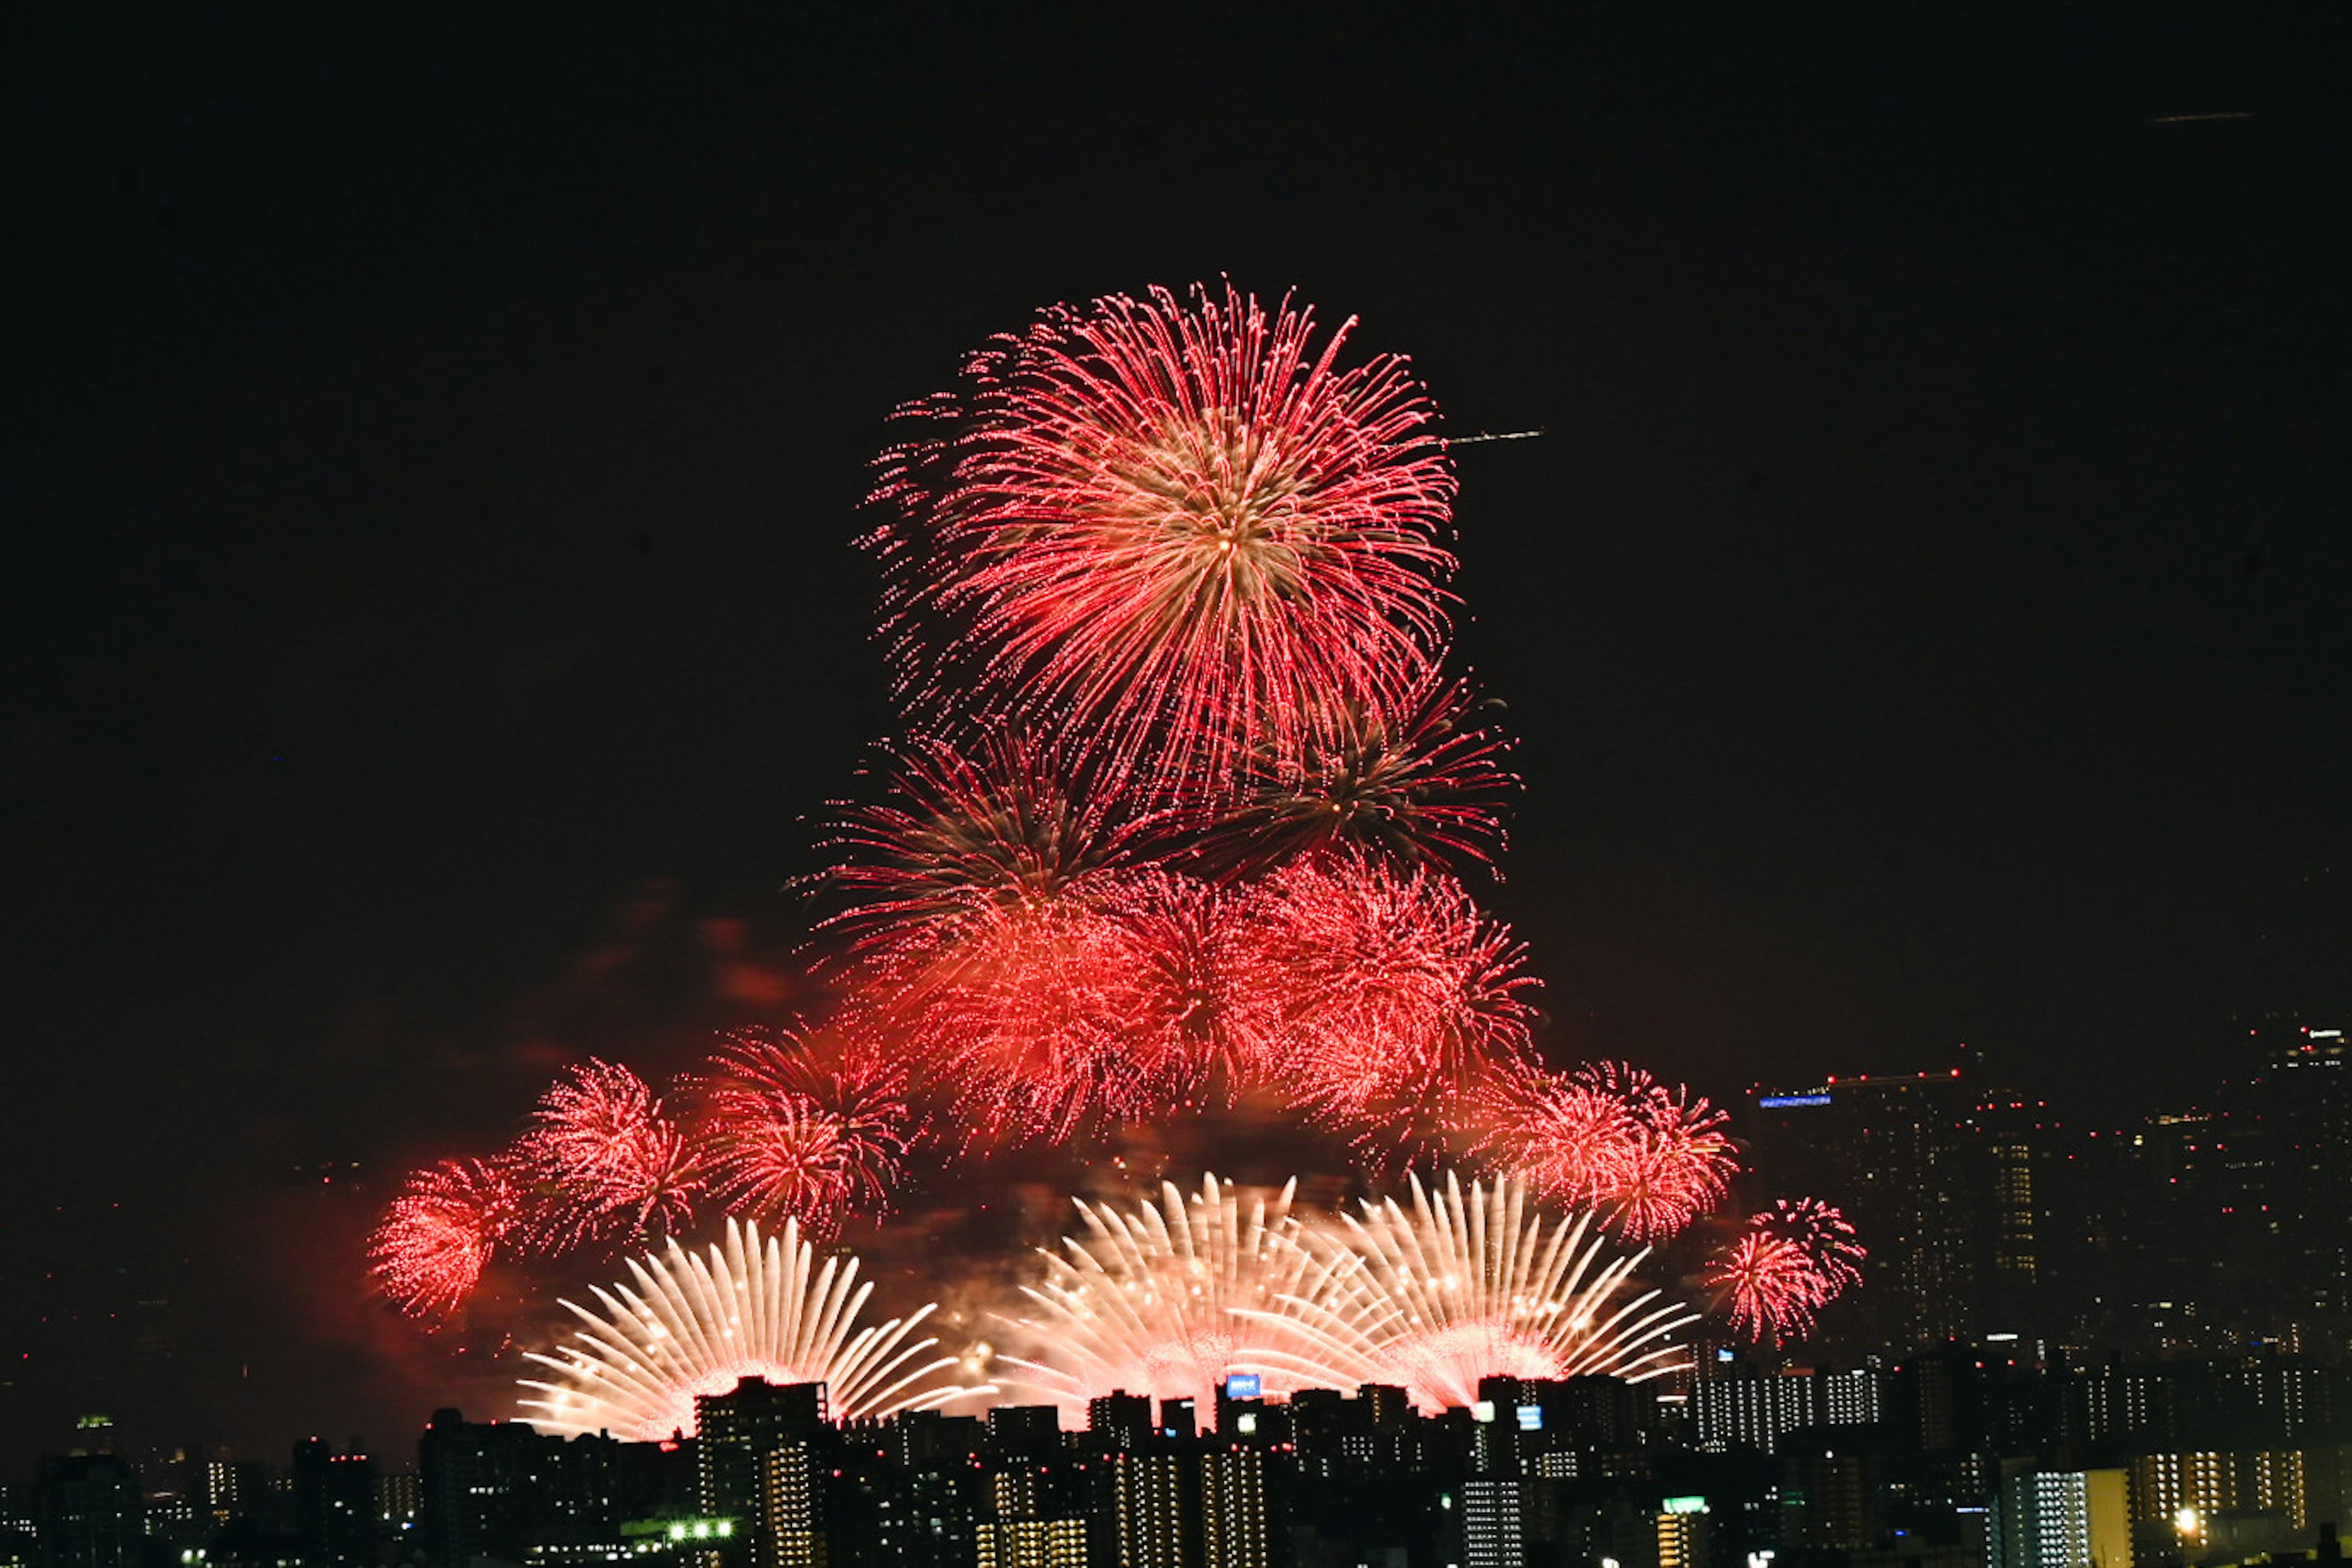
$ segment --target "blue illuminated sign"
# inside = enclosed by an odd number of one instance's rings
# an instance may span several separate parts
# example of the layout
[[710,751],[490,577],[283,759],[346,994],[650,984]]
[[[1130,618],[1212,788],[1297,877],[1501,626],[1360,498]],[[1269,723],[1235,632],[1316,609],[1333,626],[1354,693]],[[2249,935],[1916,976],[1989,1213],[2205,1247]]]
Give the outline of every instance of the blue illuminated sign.
[[1756,1102],[1759,1108],[1779,1108],[1823,1106],[1832,1103],[1832,1096],[1826,1092],[1759,1097]]
[[1538,1405],[1521,1405],[1517,1407],[1517,1417],[1518,1428],[1525,1431],[1535,1431],[1543,1429],[1543,1410]]
[[1254,1398],[1261,1395],[1261,1376],[1255,1373],[1233,1373],[1225,1379],[1225,1391],[1227,1397],[1233,1399]]

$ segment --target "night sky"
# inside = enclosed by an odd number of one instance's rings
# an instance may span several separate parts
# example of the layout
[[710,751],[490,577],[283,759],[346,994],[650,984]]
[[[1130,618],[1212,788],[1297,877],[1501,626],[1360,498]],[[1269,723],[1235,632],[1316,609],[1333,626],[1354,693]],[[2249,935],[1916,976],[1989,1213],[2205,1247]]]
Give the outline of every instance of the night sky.
[[811,825],[889,724],[856,507],[890,407],[948,382],[962,353],[1053,300],[1215,277],[1361,319],[1360,347],[1409,353],[1456,432],[1543,428],[1543,438],[1462,449],[1460,647],[1519,731],[1526,790],[1495,904],[1533,945],[1554,1056],[1622,1055],[1723,1100],[1754,1082],[1946,1064],[1958,1041],[2074,1117],[2116,1121],[2210,1080],[2245,1012],[2346,1016],[2348,580],[2346,85],[2324,11],[2181,4],[2020,27],[1954,11],[1596,7],[1542,29],[1387,10],[877,20],[783,5],[616,26],[576,14],[62,8],[16,25],[8,74],[9,261],[0,749],[7,1106],[0,1479],[86,1408],[111,1408],[140,1440],[225,1441],[268,1457],[310,1427],[403,1449],[425,1409],[488,1388],[360,1298],[355,1237],[407,1162],[502,1142],[557,1063],[596,1050],[667,1071],[727,1026],[788,1010]]

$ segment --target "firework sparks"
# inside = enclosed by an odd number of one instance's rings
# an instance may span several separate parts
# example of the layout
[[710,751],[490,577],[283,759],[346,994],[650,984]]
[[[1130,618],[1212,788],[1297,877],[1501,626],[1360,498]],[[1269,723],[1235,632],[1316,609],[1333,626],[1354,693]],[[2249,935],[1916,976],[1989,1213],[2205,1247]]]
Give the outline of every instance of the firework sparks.
[[762,1239],[755,1224],[728,1219],[723,1241],[697,1255],[672,1239],[664,1254],[629,1260],[630,1283],[593,1291],[601,1310],[564,1301],[581,1325],[574,1341],[553,1354],[529,1352],[555,1380],[522,1379],[524,1417],[541,1431],[566,1436],[605,1431],[628,1440],[656,1440],[696,1428],[695,1396],[730,1392],[746,1376],[780,1384],[824,1383],[831,1418],[843,1421],[933,1406],[994,1389],[940,1382],[954,1358],[921,1359],[938,1342],[909,1338],[935,1309],[928,1303],[906,1318],[856,1327],[873,1284],[858,1282],[856,1258],[834,1256],[816,1268],[812,1247],[789,1220],[781,1237]]
[[1727,1294],[1733,1326],[1755,1340],[1801,1339],[1810,1331],[1821,1309],[1859,1281],[1866,1250],[1856,1241],[1853,1227],[1836,1208],[1815,1200],[1779,1200],[1772,1208],[1753,1215],[1743,1234],[1725,1251],[1706,1282]]
[[868,1038],[774,1031],[737,1034],[694,1085],[714,1195],[732,1212],[795,1218],[814,1239],[830,1241],[852,1211],[877,1212],[885,1206],[919,1128],[908,1100],[909,1075],[906,1064]]
[[1235,805],[1186,851],[1223,874],[1250,876],[1326,847],[1349,843],[1391,856],[1402,863],[1471,861],[1490,865],[1504,838],[1498,808],[1518,783],[1503,764],[1509,742],[1498,731],[1477,723],[1467,688],[1431,673],[1398,702],[1393,717],[1361,702],[1341,704],[1328,722],[1311,731],[1295,759],[1270,746],[1255,747],[1244,760]]
[[444,1160],[413,1173],[369,1237],[368,1251],[371,1276],[378,1289],[409,1315],[430,1321],[446,1321],[460,1312],[498,1248],[514,1229],[520,1216],[516,1189],[503,1163],[474,1159]]
[[532,1229],[542,1245],[557,1251],[588,1238],[642,1234],[655,1226],[673,1229],[689,1221],[706,1184],[699,1153],[647,1085],[627,1068],[594,1059],[574,1067],[542,1096],[534,1113],[534,1125],[515,1146],[516,1162],[535,1184]]
[[1211,1174],[1189,1195],[1164,1183],[1160,1203],[1140,1202],[1132,1211],[1075,1200],[1087,1235],[1065,1238],[1061,1254],[1040,1250],[1047,1273],[1042,1283],[1022,1287],[1028,1307],[1008,1320],[1038,1340],[1042,1362],[1001,1355],[1003,1381],[1077,1412],[1097,1396],[1119,1390],[1160,1400],[1183,1397],[1208,1410],[1228,1372],[1265,1370],[1265,1351],[1250,1347],[1252,1320],[1238,1315],[1244,1310],[1270,1312],[1310,1261],[1294,1242],[1297,1225],[1289,1213],[1296,1184],[1247,1199]]
[[1536,982],[1521,969],[1525,952],[1504,926],[1485,917],[1457,881],[1433,868],[1400,872],[1357,854],[1318,856],[1283,868],[1253,890],[1244,918],[1231,1004],[1250,1052],[1302,1108],[1367,1142],[1409,1142],[1465,1082],[1524,1054],[1530,1007],[1521,994]]
[[1525,1184],[1505,1178],[1464,1188],[1450,1173],[1438,1189],[1412,1179],[1410,1211],[1393,1198],[1363,1204],[1361,1215],[1304,1231],[1300,1242],[1317,1262],[1276,1310],[1278,1325],[1300,1349],[1277,1352],[1271,1359],[1305,1384],[1343,1388],[1371,1383],[1402,1384],[1425,1412],[1473,1404],[1480,1378],[1496,1375],[1553,1379],[1599,1373],[1639,1383],[1685,1365],[1670,1336],[1698,1315],[1632,1278],[1650,1249],[1612,1256],[1590,1213],[1552,1219],[1531,1207]]
[[1628,1064],[1599,1061],[1563,1074],[1539,1071],[1520,1064],[1491,1076],[1480,1088],[1486,1154],[1529,1181],[1549,1202],[1597,1209],[1610,1226],[1632,1240],[1658,1240],[1675,1235],[1721,1201],[1737,1166],[1723,1112],[1681,1086],[1665,1085]]
[[1335,700],[1386,706],[1432,663],[1449,634],[1442,584],[1454,563],[1442,544],[1454,484],[1429,403],[1399,359],[1382,356],[1347,372],[1335,367],[1347,326],[1316,350],[1311,313],[1284,302],[1272,312],[1230,288],[1181,300],[1165,289],[1047,310],[1024,334],[1003,339],[967,363],[963,394],[905,411],[946,433],[907,441],[883,456],[875,497],[899,513],[867,537],[888,570],[889,632],[899,656],[901,689],[936,720],[1022,712],[1086,738],[1087,755],[1113,786],[1153,796],[1229,777],[1240,748],[1259,736],[1293,758]]
[[929,737],[911,740],[891,749],[887,798],[876,805],[844,803],[830,843],[841,858],[827,879],[849,899],[849,908],[826,922],[848,928],[869,953],[933,952],[996,910],[1055,899],[1126,859],[1140,826],[1114,823],[1103,810],[1069,790],[1057,753],[1027,742],[1018,731],[1003,731],[964,750]]

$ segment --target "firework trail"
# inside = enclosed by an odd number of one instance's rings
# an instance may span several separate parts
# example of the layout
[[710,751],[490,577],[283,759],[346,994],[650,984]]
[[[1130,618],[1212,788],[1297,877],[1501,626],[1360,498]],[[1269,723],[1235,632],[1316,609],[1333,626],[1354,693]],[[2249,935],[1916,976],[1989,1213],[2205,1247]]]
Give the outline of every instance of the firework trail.
[[1632,1278],[1649,1248],[1613,1256],[1589,1213],[1553,1219],[1532,1208],[1525,1185],[1505,1178],[1464,1188],[1450,1173],[1438,1189],[1412,1178],[1410,1211],[1392,1198],[1362,1204],[1362,1213],[1304,1230],[1299,1242],[1316,1262],[1263,1326],[1286,1337],[1270,1360],[1304,1385],[1346,1388],[1370,1383],[1402,1384],[1424,1412],[1473,1404],[1480,1379],[1492,1376],[1558,1379],[1599,1373],[1639,1383],[1685,1365],[1670,1335],[1699,1316]]
[[1260,739],[1295,758],[1335,702],[1386,708],[1433,664],[1450,635],[1443,584],[1454,563],[1444,545],[1454,484],[1429,403],[1401,361],[1386,355],[1345,372],[1335,364],[1348,325],[1317,348],[1310,313],[1284,301],[1272,311],[1230,288],[1056,307],[968,361],[961,391],[901,411],[930,429],[883,454],[874,498],[898,512],[866,539],[887,566],[886,620],[904,695],[930,724],[995,723],[1010,713],[1081,738],[1090,769],[1119,794],[1160,798],[1229,778],[1242,748]]
[[709,1166],[712,1193],[730,1213],[794,1218],[815,1241],[830,1242],[851,1212],[880,1213],[886,1206],[920,1127],[909,1102],[910,1075],[903,1060],[870,1038],[833,1032],[818,1037],[780,1030],[736,1033],[692,1087],[699,1115],[695,1128]]
[[520,1217],[518,1194],[506,1167],[501,1163],[471,1159],[445,1160],[413,1173],[368,1238],[369,1272],[376,1288],[408,1315],[438,1324],[455,1318],[470,1297],[485,1268],[516,1227]]
[[1799,1340],[1811,1331],[1819,1310],[1862,1279],[1860,1266],[1867,1255],[1840,1210],[1814,1199],[1778,1200],[1772,1208],[1752,1215],[1744,1233],[1723,1253],[1706,1282],[1726,1294],[1734,1327],[1757,1341]]
[[1428,1138],[1427,1121],[1467,1083],[1525,1054],[1530,1006],[1521,994],[1537,982],[1523,971],[1524,951],[1503,925],[1484,916],[1457,880],[1432,868],[1398,870],[1354,852],[1318,856],[1284,867],[1253,889],[1241,916],[1229,985],[1231,1013],[1247,1052],[1304,1111],[1353,1135],[1370,1150]]
[[1120,1391],[1159,1399],[1192,1399],[1197,1409],[1210,1410],[1228,1372],[1265,1370],[1265,1350],[1252,1347],[1255,1324],[1242,1310],[1272,1311],[1311,1261],[1296,1245],[1297,1222],[1290,1214],[1295,1182],[1274,1195],[1244,1196],[1212,1174],[1190,1195],[1167,1182],[1160,1202],[1139,1201],[1132,1211],[1074,1199],[1087,1234],[1063,1238],[1061,1254],[1040,1250],[1047,1274],[1041,1283],[1021,1288],[1027,1306],[1005,1317],[1037,1341],[1041,1361],[999,1356],[1003,1382],[1076,1413],[1096,1396]]
[[535,1240],[550,1251],[562,1251],[586,1239],[643,1235],[653,1226],[672,1230],[688,1222],[706,1183],[699,1152],[646,1084],[625,1067],[593,1059],[574,1067],[542,1096],[533,1114],[533,1125],[514,1146],[515,1164],[534,1187],[530,1224]]
[[856,1327],[873,1284],[859,1284],[855,1257],[834,1256],[816,1268],[812,1247],[788,1220],[781,1237],[761,1238],[755,1223],[728,1219],[723,1241],[696,1255],[672,1238],[664,1254],[628,1261],[631,1283],[593,1290],[601,1310],[564,1301],[582,1327],[555,1354],[529,1352],[530,1359],[555,1373],[554,1381],[522,1379],[524,1418],[543,1432],[564,1436],[607,1431],[625,1440],[656,1440],[696,1428],[695,1396],[730,1392],[746,1376],[778,1384],[824,1383],[830,1418],[844,1421],[929,1407],[995,1391],[938,1381],[954,1358],[919,1359],[938,1342],[909,1338],[935,1308],[929,1303],[906,1318]]
[[1682,1086],[1662,1084],[1646,1072],[1624,1063],[1599,1061],[1565,1073],[1546,1072],[1518,1062],[1482,1081],[1476,1093],[1485,1131],[1482,1151],[1494,1163],[1526,1178],[1549,1203],[1596,1209],[1609,1226],[1629,1239],[1644,1241],[1669,1238],[1720,1203],[1738,1167],[1723,1113]]
[[1503,843],[1500,805],[1518,786],[1504,764],[1510,742],[1497,731],[1480,725],[1467,688],[1432,670],[1389,711],[1360,702],[1344,702],[1307,734],[1295,758],[1270,744],[1254,747],[1242,758],[1234,805],[1178,852],[1221,875],[1250,877],[1319,849],[1345,844],[1384,854],[1404,864],[1471,862],[1491,866]]

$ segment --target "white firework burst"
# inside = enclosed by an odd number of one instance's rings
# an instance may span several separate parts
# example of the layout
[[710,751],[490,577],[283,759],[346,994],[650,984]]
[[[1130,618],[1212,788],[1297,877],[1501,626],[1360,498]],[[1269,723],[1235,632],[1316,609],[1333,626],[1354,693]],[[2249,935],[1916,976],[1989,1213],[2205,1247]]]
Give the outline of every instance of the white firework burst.
[[1642,1382],[1687,1364],[1671,1335],[1700,1315],[1632,1278],[1650,1248],[1612,1256],[1590,1211],[1551,1221],[1529,1204],[1526,1186],[1507,1177],[1464,1188],[1450,1172],[1435,1193],[1412,1177],[1410,1213],[1393,1198],[1364,1202],[1361,1214],[1302,1230],[1297,1243],[1314,1262],[1271,1308],[1239,1309],[1256,1324],[1276,1369],[1294,1384],[1349,1389],[1367,1383],[1402,1384],[1428,1413],[1475,1402],[1477,1383],[1487,1375],[1557,1379],[1596,1373]]
[[1161,1202],[1140,1201],[1132,1211],[1074,1199],[1088,1234],[1063,1238],[1061,1254],[1040,1249],[1047,1273],[1041,1284],[1021,1287],[1027,1309],[1003,1316],[1038,1345],[1037,1361],[999,1355],[1002,1380],[1075,1412],[1094,1397],[1119,1390],[1158,1400],[1190,1398],[1206,1411],[1224,1377],[1234,1372],[1260,1372],[1268,1393],[1286,1392],[1247,1312],[1275,1308],[1312,1262],[1295,1242],[1299,1223],[1290,1213],[1295,1180],[1276,1194],[1248,1197],[1211,1173],[1193,1194],[1163,1182]]
[[593,1290],[602,1310],[562,1301],[582,1325],[572,1344],[528,1357],[556,1373],[554,1380],[522,1379],[524,1418],[543,1432],[566,1436],[602,1431],[631,1440],[655,1440],[695,1429],[697,1395],[730,1392],[744,1376],[781,1384],[824,1382],[830,1415],[836,1420],[879,1416],[994,1391],[940,1380],[958,1362],[950,1357],[924,1360],[938,1340],[910,1338],[936,1307],[929,1303],[904,1318],[857,1327],[856,1321],[874,1286],[858,1282],[856,1258],[837,1254],[814,1268],[814,1248],[788,1220],[782,1236],[762,1239],[755,1224],[729,1219],[724,1238],[698,1256],[672,1239],[664,1253],[627,1261],[633,1283]]

